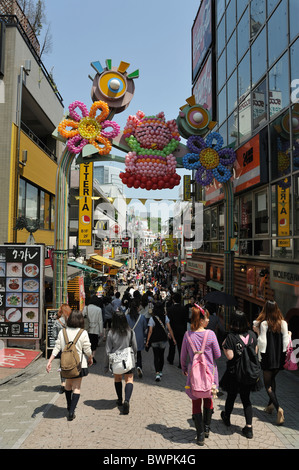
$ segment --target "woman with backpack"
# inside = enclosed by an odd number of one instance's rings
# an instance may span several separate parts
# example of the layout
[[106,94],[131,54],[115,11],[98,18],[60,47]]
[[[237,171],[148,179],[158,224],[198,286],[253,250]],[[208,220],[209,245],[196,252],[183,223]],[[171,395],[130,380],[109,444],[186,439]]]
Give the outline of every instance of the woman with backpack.
[[[217,338],[214,332],[206,329],[209,321],[209,312],[200,307],[198,304],[193,304],[191,316],[191,331],[186,331],[183,340],[180,359],[183,374],[187,376],[186,391],[187,395],[192,399],[192,416],[195,423],[197,434],[197,445],[204,445],[205,437],[209,437],[211,419],[213,412],[212,385],[216,391],[218,384],[218,370],[215,361],[221,356],[221,352]],[[193,390],[192,385],[192,365],[201,350],[206,367],[204,371],[205,376],[197,378],[202,379],[202,383],[207,383],[207,378],[211,378],[211,387],[208,392],[200,393],[200,391]],[[198,397],[202,394],[202,398]],[[203,410],[202,407],[202,400],[203,402]]]
[[[112,316],[111,328],[107,336],[106,347],[106,357],[105,372],[108,372],[109,368],[109,356],[114,353],[118,353],[131,346],[131,361],[133,365],[131,369],[121,374],[114,373],[114,384],[117,397],[117,406],[123,406],[123,413],[128,415],[130,407],[130,399],[132,394],[133,388],[134,365],[136,361],[137,351],[137,345],[135,333],[131,329],[129,325],[125,314],[120,311],[115,311]],[[123,403],[122,378],[124,374],[125,381],[125,399]]]
[[[71,421],[75,418],[75,410],[79,400],[80,396],[82,378],[88,375],[88,366],[91,366],[93,362],[91,346],[88,334],[86,330],[84,330],[84,319],[82,313],[77,310],[73,310],[68,318],[66,328],[63,328],[59,333],[53,350],[46,367],[48,374],[51,370],[51,365],[56,356],[61,352],[61,363],[63,360],[64,349],[67,343],[65,336],[66,335],[68,342],[76,342],[75,345],[78,357],[81,362],[80,371],[78,375],[71,378],[66,378],[65,391],[68,414],[68,420]],[[64,372],[61,364],[61,373],[64,377]]]
[[[231,315],[230,324],[230,332],[227,336],[222,345],[225,356],[228,360],[226,370],[220,382],[220,386],[227,394],[224,411],[221,412],[221,418],[226,426],[230,426],[230,418],[237,395],[239,394],[243,407],[246,425],[242,430],[243,435],[248,438],[253,438],[252,423],[252,405],[250,399],[250,392],[261,390],[262,386],[260,379],[260,368],[257,355],[257,341],[256,336],[253,331],[249,330],[249,326],[246,314],[238,310]],[[243,360],[247,357],[252,358],[252,364],[248,359],[247,363]],[[247,347],[247,352],[243,352]]]
[[277,414],[277,424],[281,426],[284,422],[284,414],[283,410],[279,405],[276,393],[276,377],[279,371],[283,369],[286,357],[286,352],[290,339],[290,335],[288,331],[288,326],[276,302],[268,300],[265,304],[263,309],[257,319],[253,322],[254,330],[258,335],[258,340],[259,356],[261,360],[261,367],[263,371],[264,385],[269,397],[268,405],[264,411],[271,414],[275,407]]

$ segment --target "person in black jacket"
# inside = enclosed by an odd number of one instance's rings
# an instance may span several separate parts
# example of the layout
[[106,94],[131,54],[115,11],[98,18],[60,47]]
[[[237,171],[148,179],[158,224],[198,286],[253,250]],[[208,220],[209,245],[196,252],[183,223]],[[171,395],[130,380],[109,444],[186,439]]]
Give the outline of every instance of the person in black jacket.
[[175,353],[176,346],[177,345],[178,350],[179,362],[178,368],[181,368],[180,361],[180,357],[182,344],[184,335],[187,330],[188,314],[188,309],[181,304],[181,293],[174,293],[173,298],[174,304],[169,308],[167,312],[171,328],[173,332],[176,341],[175,345],[171,338],[169,340],[169,350],[168,354],[167,359],[170,364],[173,364]]
[[168,316],[165,315],[164,304],[160,302],[161,303],[155,303],[152,316],[149,321],[148,326],[148,334],[146,344],[146,349],[148,350],[150,344],[153,349],[154,359],[154,363],[156,374],[155,380],[158,382],[161,380],[164,363],[164,354],[167,343],[169,335],[176,344],[176,341],[174,335],[169,322]]

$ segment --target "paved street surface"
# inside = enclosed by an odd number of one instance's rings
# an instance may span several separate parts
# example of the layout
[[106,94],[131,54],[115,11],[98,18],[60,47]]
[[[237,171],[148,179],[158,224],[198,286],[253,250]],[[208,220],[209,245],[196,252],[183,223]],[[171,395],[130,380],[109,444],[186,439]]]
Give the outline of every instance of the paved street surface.
[[[105,346],[102,342],[97,350],[97,363],[91,367],[88,377],[84,378],[75,421],[67,422],[65,396],[59,394],[60,379],[58,371],[58,360],[54,361],[51,374],[45,372],[46,359],[41,357],[16,376],[7,377],[0,381],[0,449],[149,449],[153,450],[164,449],[183,452],[197,452],[202,449],[299,449],[299,372],[281,372],[278,376],[278,395],[285,413],[285,425],[277,427],[275,423],[276,413],[268,415],[262,411],[268,400],[264,390],[252,394],[254,412],[253,429],[254,437],[250,441],[242,435],[241,430],[244,425],[243,411],[239,399],[231,419],[232,425],[228,429],[223,423],[219,414],[224,409],[225,393],[215,401],[210,437],[206,439],[204,447],[200,447],[195,444],[195,429],[191,416],[191,401],[184,392],[185,379],[177,365],[177,355],[174,365],[165,364],[161,383],[154,382],[153,351],[143,352],[144,363],[143,367],[144,375],[142,379],[135,378],[130,411],[129,415],[123,415],[121,408],[117,407],[112,375],[103,372],[103,359]],[[220,377],[224,369],[225,361],[224,357],[219,360]]]

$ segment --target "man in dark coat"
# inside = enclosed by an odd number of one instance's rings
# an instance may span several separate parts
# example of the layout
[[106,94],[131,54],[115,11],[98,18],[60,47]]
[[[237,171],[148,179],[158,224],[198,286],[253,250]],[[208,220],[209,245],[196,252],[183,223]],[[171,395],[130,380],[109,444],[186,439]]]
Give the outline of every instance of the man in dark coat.
[[[181,367],[180,362],[180,358],[181,348],[183,340],[184,335],[187,329],[188,311],[185,306],[182,305],[181,294],[179,293],[173,293],[173,305],[167,309],[167,315],[169,319],[170,323],[177,345],[179,357],[179,368]],[[170,364],[173,364],[175,353],[175,346],[171,338],[169,341],[169,350],[168,354],[167,359]]]

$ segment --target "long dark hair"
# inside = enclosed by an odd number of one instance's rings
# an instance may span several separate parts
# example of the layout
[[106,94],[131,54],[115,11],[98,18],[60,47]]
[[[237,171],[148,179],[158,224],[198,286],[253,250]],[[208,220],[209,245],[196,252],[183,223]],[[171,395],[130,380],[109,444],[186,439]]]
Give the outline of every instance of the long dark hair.
[[258,322],[267,321],[268,325],[268,326],[272,331],[273,332],[280,332],[281,330],[281,323],[284,318],[276,302],[274,301],[267,300],[262,310],[257,319]]
[[156,302],[154,305],[153,310],[153,316],[157,316],[165,325],[165,316],[164,303],[160,302]]
[[71,328],[80,328],[84,329],[84,319],[81,311],[77,310],[72,310],[69,317],[67,321],[67,326]]
[[139,314],[138,309],[140,305],[140,301],[137,299],[133,299],[130,305],[128,315],[129,313],[130,318],[135,321],[138,319]]
[[128,324],[126,316],[123,312],[117,311],[118,312],[114,312],[112,316],[111,331],[120,335],[121,336],[126,336],[127,332],[130,328]]

